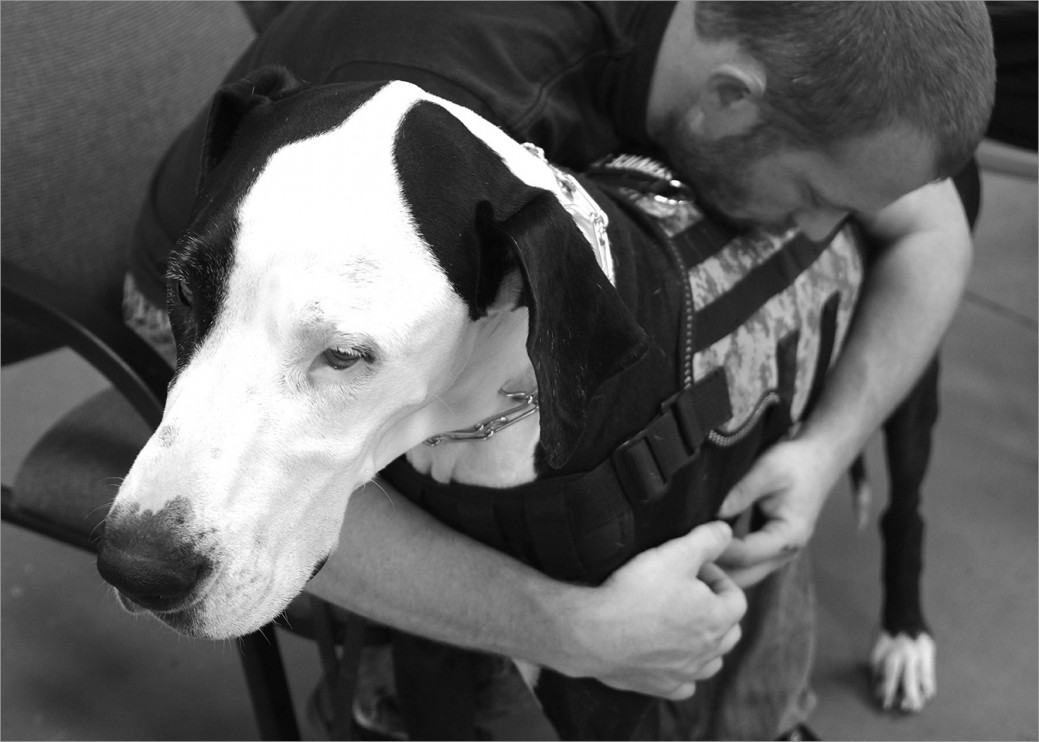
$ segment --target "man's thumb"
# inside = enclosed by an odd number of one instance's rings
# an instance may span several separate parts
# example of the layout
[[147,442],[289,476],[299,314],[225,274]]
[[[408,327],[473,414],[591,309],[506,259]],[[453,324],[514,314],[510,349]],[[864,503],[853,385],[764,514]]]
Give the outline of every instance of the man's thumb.
[[745,510],[757,500],[763,493],[758,491],[763,488],[764,482],[759,466],[754,466],[729,492],[718,511],[718,517],[724,519],[734,518]]
[[668,549],[672,552],[671,556],[694,573],[698,573],[703,564],[717,559],[733,538],[731,528],[725,523],[721,521],[712,521],[695,528],[686,535],[665,544],[663,548]]

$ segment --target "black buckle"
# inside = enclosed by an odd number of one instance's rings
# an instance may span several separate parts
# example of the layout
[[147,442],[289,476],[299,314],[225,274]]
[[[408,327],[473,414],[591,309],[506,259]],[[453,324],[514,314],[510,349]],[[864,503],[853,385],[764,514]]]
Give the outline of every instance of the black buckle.
[[625,491],[633,502],[644,504],[657,500],[664,494],[674,473],[695,455],[695,449],[688,446],[681,433],[673,410],[670,406],[648,426],[616,449],[613,457],[615,466]]
[[633,504],[648,504],[658,499],[665,493],[674,474],[698,454],[701,446],[710,430],[728,420],[732,415],[724,369],[717,369],[692,386],[684,389],[661,404],[661,413],[649,425],[617,448],[612,457],[614,466],[626,495]]
[[615,452],[613,457],[615,468],[621,481],[622,487],[629,500],[639,504],[645,504],[659,499],[666,490],[667,484],[664,474],[659,467],[646,439],[646,434],[644,430],[633,438],[621,445]]

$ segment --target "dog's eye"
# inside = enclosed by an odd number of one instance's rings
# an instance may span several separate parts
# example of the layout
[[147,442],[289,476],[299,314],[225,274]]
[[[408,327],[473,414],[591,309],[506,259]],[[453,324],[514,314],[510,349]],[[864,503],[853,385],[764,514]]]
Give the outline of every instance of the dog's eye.
[[336,370],[344,370],[352,366],[364,357],[363,354],[351,349],[346,349],[334,347],[325,350],[322,355],[326,364]]
[[180,280],[178,283],[178,298],[183,305],[190,308],[193,303],[193,293],[185,280]]

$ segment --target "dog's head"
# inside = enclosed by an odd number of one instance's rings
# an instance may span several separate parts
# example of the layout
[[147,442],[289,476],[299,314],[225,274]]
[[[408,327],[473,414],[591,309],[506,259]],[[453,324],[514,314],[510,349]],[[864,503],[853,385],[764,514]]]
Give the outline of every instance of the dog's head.
[[191,227],[170,262],[168,304],[178,347],[178,367],[162,423],[129,472],[108,520],[99,568],[127,597],[186,633],[216,637],[247,633],[277,616],[336,545],[349,495],[395,457],[451,426],[458,411],[442,403],[477,361],[482,326],[497,315],[526,316],[526,351],[540,390],[540,440],[549,466],[565,462],[582,429],[585,404],[601,383],[641,356],[645,339],[596,263],[587,241],[550,191],[553,176],[543,163],[482,119],[405,83],[306,86],[279,68],[266,68],[218,93],[210,114],[199,192]]

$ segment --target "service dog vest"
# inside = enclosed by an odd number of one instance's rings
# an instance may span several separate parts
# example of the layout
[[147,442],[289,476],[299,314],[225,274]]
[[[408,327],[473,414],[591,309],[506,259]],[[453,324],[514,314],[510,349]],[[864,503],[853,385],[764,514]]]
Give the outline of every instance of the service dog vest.
[[382,474],[407,497],[451,527],[523,561],[557,579],[596,585],[635,554],[678,536],[715,517],[723,498],[763,449],[783,437],[805,416],[847,331],[864,270],[853,226],[844,224],[829,241],[814,243],[794,229],[779,235],[757,231],[741,234],[703,216],[686,189],[658,164],[617,157],[589,173],[598,190],[634,205],[654,222],[682,275],[680,389],[661,392],[659,416],[613,451],[603,451],[601,464],[583,474],[554,476],[550,472],[531,483],[508,489],[440,483],[415,471],[402,456]]

